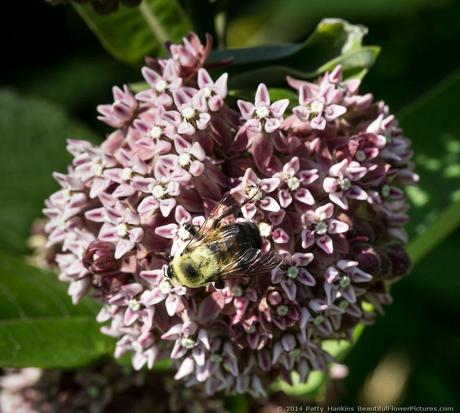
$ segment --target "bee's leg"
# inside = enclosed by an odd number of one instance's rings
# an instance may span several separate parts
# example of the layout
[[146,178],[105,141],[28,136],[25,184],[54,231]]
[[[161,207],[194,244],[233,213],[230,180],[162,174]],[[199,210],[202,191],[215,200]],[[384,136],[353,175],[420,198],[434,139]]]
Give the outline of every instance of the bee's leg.
[[225,286],[225,281],[223,279],[219,279],[213,283],[215,284],[214,285],[217,290],[220,290],[224,288]]

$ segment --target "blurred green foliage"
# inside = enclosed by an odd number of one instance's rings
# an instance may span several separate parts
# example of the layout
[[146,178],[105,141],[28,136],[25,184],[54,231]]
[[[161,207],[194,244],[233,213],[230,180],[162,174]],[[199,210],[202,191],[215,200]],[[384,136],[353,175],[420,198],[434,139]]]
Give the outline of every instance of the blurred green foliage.
[[113,351],[113,339],[99,333],[100,324],[95,319],[99,305],[95,302],[85,299],[77,306],[72,305],[66,294],[66,286],[52,274],[24,264],[23,260],[0,252],[0,366],[5,367],[27,367],[32,366],[52,368],[64,368],[77,367],[88,364]]
[[[372,0],[284,0],[248,0],[244,2],[216,1],[219,10],[227,10],[227,45],[232,47],[253,46],[273,42],[301,42],[323,17],[339,17],[370,28],[365,42],[383,47],[377,63],[364,79],[363,87],[388,103],[393,111],[401,113],[403,124],[417,151],[418,171],[423,179],[420,188],[409,193],[414,203],[413,213],[418,226],[411,226],[411,235],[420,232],[437,217],[444,216],[441,238],[452,233],[428,255],[417,263],[409,277],[394,286],[394,303],[373,327],[365,329],[360,340],[346,360],[352,368],[343,388],[334,395],[335,402],[353,404],[367,400],[369,376],[387,363],[389,356],[397,354],[401,365],[407,366],[407,377],[393,403],[404,404],[460,406],[457,377],[460,370],[458,318],[460,311],[460,276],[455,255],[460,247],[460,231],[451,232],[458,219],[460,180],[459,168],[460,128],[458,112],[459,76],[455,71],[460,67],[460,2],[453,0]],[[4,54],[11,57],[2,68],[2,83],[9,88],[0,94],[0,134],[2,153],[0,200],[0,247],[18,254],[26,252],[24,240],[32,219],[40,214],[41,200],[56,187],[50,179],[51,170],[65,170],[68,159],[64,149],[66,137],[102,139],[107,129],[95,121],[95,104],[111,101],[111,84],[131,83],[141,80],[140,73],[112,59],[70,8],[52,8],[41,2],[30,2],[27,14],[18,2],[10,2],[5,13],[22,22],[13,30],[2,27],[5,46]],[[246,403],[244,398],[233,401],[236,411],[244,411]],[[198,1],[180,1],[185,10],[196,7]],[[206,22],[195,13],[193,23],[200,22],[201,32],[206,30]],[[431,95],[426,93],[436,84],[442,84]],[[139,55],[135,55],[129,62],[138,61]],[[450,204],[449,214],[441,215]],[[135,53],[148,50],[141,47]],[[423,96],[417,103],[409,104]]]

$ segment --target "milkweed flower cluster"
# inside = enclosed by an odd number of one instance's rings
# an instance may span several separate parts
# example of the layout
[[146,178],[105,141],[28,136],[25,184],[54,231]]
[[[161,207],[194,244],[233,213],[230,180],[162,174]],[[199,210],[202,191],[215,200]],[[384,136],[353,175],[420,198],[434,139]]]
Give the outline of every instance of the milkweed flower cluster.
[[[98,317],[105,333],[117,337],[116,357],[130,351],[134,368],[153,367],[156,361],[168,357],[174,361],[175,377],[190,386],[201,384],[209,395],[219,391],[265,396],[269,384],[280,377],[289,382],[293,370],[305,381],[312,370],[325,370],[333,358],[321,346],[325,339],[349,339],[358,323],[371,324],[375,314],[391,301],[388,285],[408,271],[409,260],[404,248],[408,205],[402,188],[417,181],[412,165],[410,144],[384,102],[374,100],[372,94],[358,94],[359,80],[344,80],[340,65],[314,82],[287,78],[287,82],[298,94],[298,101],[272,100],[265,84],[259,84],[253,101],[239,100],[233,108],[227,102],[227,73],[214,79],[204,67],[211,46],[209,38],[204,46],[193,33],[178,45],[170,45],[168,59],[150,59],[142,71],[149,87],[136,94],[127,87],[113,89],[114,103],[98,107],[100,120],[115,128],[99,147],[82,140],[70,140],[67,147],[74,159],[66,174],[54,174],[62,188],[46,201],[48,245],[61,247],[56,259],[62,280],[70,283],[69,292],[75,303],[89,292],[104,303]],[[215,205],[229,192],[242,205],[242,216],[258,225],[265,251],[272,249],[283,257],[283,263],[271,272],[256,277],[246,276],[226,281],[223,289],[211,284],[196,290],[173,284],[164,276],[167,263],[159,254],[179,251],[191,237],[190,227],[200,225]]]

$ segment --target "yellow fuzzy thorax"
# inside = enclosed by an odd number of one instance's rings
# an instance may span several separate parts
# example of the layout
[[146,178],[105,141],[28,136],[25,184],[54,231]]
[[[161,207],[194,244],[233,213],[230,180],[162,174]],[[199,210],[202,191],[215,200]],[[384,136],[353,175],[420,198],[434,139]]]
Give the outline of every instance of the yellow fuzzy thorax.
[[[206,246],[199,246],[191,251],[174,257],[171,263],[173,272],[174,281],[181,285],[192,288],[198,288],[212,281],[215,276],[219,273],[219,263],[215,254]],[[191,267],[196,275],[192,277],[189,270]]]

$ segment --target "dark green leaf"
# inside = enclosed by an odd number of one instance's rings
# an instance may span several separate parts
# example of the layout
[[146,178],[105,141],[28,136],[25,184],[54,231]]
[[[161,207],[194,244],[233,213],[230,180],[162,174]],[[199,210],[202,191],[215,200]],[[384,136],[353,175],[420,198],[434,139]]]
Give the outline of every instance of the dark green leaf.
[[215,51],[211,55],[211,62],[232,59],[233,63],[224,69],[230,74],[229,82],[230,88],[253,88],[261,82],[266,82],[272,87],[285,85],[285,79],[288,75],[303,79],[315,77],[324,72],[333,69],[338,63],[343,65],[345,77],[362,77],[370,66],[374,63],[379,51],[379,47],[369,46],[362,46],[362,39],[367,31],[366,27],[354,25],[340,19],[323,19],[313,33],[305,42],[298,44],[277,45]]
[[89,131],[69,118],[61,109],[40,99],[19,97],[16,93],[5,91],[0,91],[0,144],[2,156],[0,167],[1,184],[0,189],[0,249],[18,252],[26,251],[25,241],[29,233],[32,221],[35,217],[40,217],[44,199],[56,189],[57,185],[51,177],[52,171],[65,171],[71,159],[65,150],[65,138],[87,138],[91,136]]
[[460,94],[460,70],[401,113],[399,117],[406,135],[412,139],[413,148],[415,152],[416,170],[420,177],[419,186],[407,189],[408,194],[413,206],[410,212],[412,221],[409,226],[410,235],[412,242],[409,246],[409,250],[414,261],[418,261],[422,257],[440,242],[460,224],[460,118],[458,114],[458,98]]
[[66,285],[58,280],[55,274],[32,267],[24,263],[21,259],[12,257],[4,253],[0,253],[0,367],[20,367],[31,366],[51,368],[66,368],[82,366],[112,352],[112,340],[99,332],[100,325],[95,320],[98,304],[87,299],[82,301],[78,306],[72,305],[66,291]]
[[107,50],[117,59],[129,64],[141,64],[145,55],[155,55],[163,52],[165,41],[179,41],[192,28],[177,0],[144,0],[139,7],[128,7],[121,5],[116,12],[106,16],[102,16],[95,13],[90,4],[83,5],[73,4],[77,11]]

